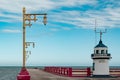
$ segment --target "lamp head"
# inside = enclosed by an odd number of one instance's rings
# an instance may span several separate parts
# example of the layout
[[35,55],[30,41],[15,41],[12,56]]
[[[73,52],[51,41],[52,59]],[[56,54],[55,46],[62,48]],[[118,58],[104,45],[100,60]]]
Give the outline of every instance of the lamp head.
[[45,26],[47,23],[47,16],[46,15],[48,14],[45,14],[43,18],[43,22]]

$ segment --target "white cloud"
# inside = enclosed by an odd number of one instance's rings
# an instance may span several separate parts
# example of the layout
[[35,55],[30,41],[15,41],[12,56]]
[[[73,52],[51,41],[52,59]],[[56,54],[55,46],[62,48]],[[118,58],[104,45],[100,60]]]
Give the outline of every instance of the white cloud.
[[[102,3],[98,3],[98,0],[56,0],[22,0],[0,0],[1,5],[0,6],[0,16],[4,17],[0,21],[5,22],[21,22],[22,20],[22,10],[23,6],[26,7],[28,13],[31,12],[29,13],[35,12],[39,12],[39,13],[43,11],[44,12],[48,12],[48,18],[49,24],[52,24],[52,22],[56,23],[60,23],[72,25],[75,27],[90,28],[94,28],[94,20],[97,19],[98,23],[98,27],[108,27],[113,28],[118,26],[115,25],[119,25],[120,18],[119,14],[120,12],[120,8],[118,7],[111,8],[113,7],[113,5],[111,4],[112,7],[108,7],[110,6],[110,3],[108,6],[104,8],[102,6],[101,10],[93,9],[85,11],[75,10],[77,9],[69,10],[63,10],[59,8],[66,7],[76,7],[81,8],[82,5],[92,5],[92,7],[95,7],[107,5],[107,1]],[[57,27],[57,29],[53,28],[52,31],[58,31],[60,28]],[[51,10],[57,10],[61,12],[54,12]],[[112,3],[114,3],[114,1],[110,0],[111,2]],[[63,28],[65,31],[64,25]],[[56,27],[55,25],[54,27]],[[66,30],[68,30],[67,28]]]
[[2,32],[7,33],[21,33],[21,31],[19,30],[15,30],[9,29],[5,29],[3,30],[2,31]]
[[106,27],[118,27],[115,25],[119,24],[120,18],[120,16],[118,15],[120,12],[120,8],[116,8],[116,9],[111,8],[107,9],[108,8],[104,9],[101,11],[96,11],[92,12],[94,11],[90,11],[86,14],[90,16],[88,17],[95,18],[96,18],[98,22],[98,24],[97,22],[98,26],[103,27],[101,26]]
[[75,10],[71,11],[62,11],[59,13],[54,14],[54,16],[49,17],[52,19],[53,19],[54,22],[58,22],[67,24],[72,25],[77,27],[88,28],[94,28],[95,26],[95,19],[97,19],[97,27],[99,28],[103,27],[101,28],[111,28],[118,27],[119,24],[120,26],[120,18],[119,14],[120,12],[120,8],[118,7],[114,8],[106,8],[102,10],[96,10],[80,11]]
[[40,11],[41,9],[52,10],[50,9],[55,9],[60,7],[67,6],[67,7],[79,5],[79,6],[87,4],[92,4],[96,3],[96,0],[88,1],[90,0],[56,0],[58,1],[50,0],[10,0],[12,1],[8,0],[0,0],[1,5],[0,6],[0,10],[2,11],[6,11],[16,13],[21,13],[22,12],[22,8],[25,7],[26,7],[28,11]]
[[54,3],[49,0],[10,0],[12,1],[7,0],[3,0],[1,1],[0,2],[1,3],[0,8],[4,11],[6,11],[16,13],[21,13],[22,12],[22,8],[24,7],[29,8],[26,10],[30,11],[29,10],[35,11],[33,10],[39,10],[44,8],[47,9],[51,9],[53,4]]
[[[95,0],[90,0],[92,1],[88,0],[56,0],[58,1],[53,1],[55,6],[58,7],[64,6],[65,7],[69,7],[78,6],[87,5],[85,4],[93,5],[97,3],[97,1]],[[52,1],[53,0],[51,0],[51,1]]]
[[[69,7],[79,5],[79,6],[81,5],[88,4],[92,4],[97,0],[88,1],[90,0],[59,0],[55,1],[51,0],[0,0],[1,5],[0,6],[0,14],[2,13],[4,15],[0,15],[0,16],[11,18],[11,20],[12,22],[14,18],[16,22],[17,19],[18,21],[22,19],[19,19],[19,17],[22,17],[22,8],[25,7],[26,7],[27,11],[28,12],[32,12],[36,11],[39,12],[43,11],[43,12],[45,11],[46,12],[50,10],[56,9],[60,9],[59,8],[64,6]],[[11,13],[9,14],[4,14],[6,13]],[[19,15],[14,15],[14,14],[18,14]]]
[[30,12],[39,11],[39,13],[42,9],[43,11],[45,10],[43,9],[48,10],[52,9],[53,5],[52,7],[53,3],[51,1],[47,0],[40,0],[42,1],[38,0],[34,1],[36,0],[10,0],[12,1],[8,0],[0,0],[1,5],[0,6],[0,18],[2,16],[3,17],[2,21],[9,22],[21,22],[22,20],[22,8],[25,7],[26,7],[27,11],[25,12]]

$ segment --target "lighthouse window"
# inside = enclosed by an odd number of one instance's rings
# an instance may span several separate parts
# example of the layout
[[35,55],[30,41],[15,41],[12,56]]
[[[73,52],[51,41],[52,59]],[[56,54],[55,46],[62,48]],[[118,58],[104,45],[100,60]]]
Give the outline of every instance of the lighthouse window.
[[96,50],[96,54],[100,53],[99,52],[99,50]]
[[104,54],[104,50],[101,50],[101,54]]
[[108,53],[107,49],[106,51],[106,55]]

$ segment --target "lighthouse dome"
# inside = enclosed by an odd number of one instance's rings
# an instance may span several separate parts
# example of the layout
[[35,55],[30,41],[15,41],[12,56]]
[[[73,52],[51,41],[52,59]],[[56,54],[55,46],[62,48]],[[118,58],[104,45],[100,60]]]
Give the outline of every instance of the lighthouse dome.
[[103,47],[106,48],[108,47],[102,43],[102,40],[100,40],[98,45],[95,46],[95,48]]

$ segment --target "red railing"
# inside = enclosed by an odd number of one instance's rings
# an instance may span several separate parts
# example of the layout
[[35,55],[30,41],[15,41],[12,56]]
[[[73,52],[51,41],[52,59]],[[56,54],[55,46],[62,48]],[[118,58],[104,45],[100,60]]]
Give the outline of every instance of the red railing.
[[73,69],[69,67],[46,67],[45,66],[44,71],[48,72],[59,75],[71,77],[87,77],[91,76],[91,69],[90,68],[84,69]]
[[120,77],[120,69],[110,69],[110,74],[111,76]]
[[91,69],[89,68],[85,68],[87,69],[73,69],[72,72],[72,76],[75,77],[90,77],[91,75]]
[[55,74],[60,75],[67,76],[71,77],[72,75],[72,68],[60,67],[45,67],[44,70],[45,71]]

